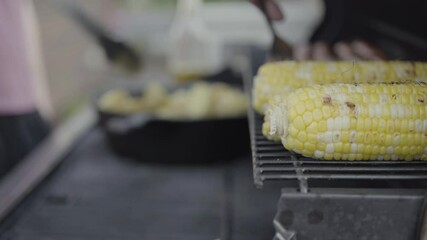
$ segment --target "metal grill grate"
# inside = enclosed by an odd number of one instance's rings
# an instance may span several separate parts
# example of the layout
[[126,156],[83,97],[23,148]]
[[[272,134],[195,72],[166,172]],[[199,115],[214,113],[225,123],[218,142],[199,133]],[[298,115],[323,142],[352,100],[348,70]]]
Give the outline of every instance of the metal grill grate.
[[[423,188],[427,186],[427,161],[334,161],[318,160],[301,156],[292,152],[285,150],[281,143],[277,143],[270,141],[263,136],[262,131],[263,118],[252,109],[250,109],[248,114],[250,127],[254,176],[255,183],[258,187],[262,187],[265,181],[274,180],[284,180],[303,191],[308,191],[309,187],[351,187],[374,188],[378,187],[385,188]],[[250,94],[251,84],[251,80],[246,79],[246,89]]]

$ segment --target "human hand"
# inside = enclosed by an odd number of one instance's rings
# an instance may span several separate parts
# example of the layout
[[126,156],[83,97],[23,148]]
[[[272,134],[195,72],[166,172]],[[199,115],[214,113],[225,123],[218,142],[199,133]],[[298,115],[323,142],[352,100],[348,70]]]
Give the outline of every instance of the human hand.
[[317,42],[311,45],[300,45],[294,48],[294,60],[318,60],[323,61],[344,60],[348,61],[357,60],[385,60],[386,58],[385,54],[380,50],[365,41],[359,40],[355,40],[351,42],[339,42],[333,45],[332,46],[326,43],[322,42]]
[[265,2],[266,10],[271,20],[276,21],[280,21],[284,19],[284,16],[282,11],[278,4],[273,0],[250,0],[251,4],[252,3],[256,6],[261,9],[263,2]]

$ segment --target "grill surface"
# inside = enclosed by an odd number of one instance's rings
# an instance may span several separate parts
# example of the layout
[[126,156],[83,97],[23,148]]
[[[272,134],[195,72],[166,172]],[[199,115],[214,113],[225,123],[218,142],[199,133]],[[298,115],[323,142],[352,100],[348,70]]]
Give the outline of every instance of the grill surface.
[[[258,187],[262,187],[265,181],[274,180],[286,180],[289,187],[295,187],[304,192],[308,191],[310,187],[336,187],[369,188],[423,188],[427,187],[427,161],[332,161],[318,160],[301,156],[292,152],[285,150],[281,143],[276,143],[265,138],[262,133],[263,117],[257,113],[251,108],[248,114],[250,127],[254,177],[255,183]],[[252,78],[245,78],[246,91],[250,94],[252,87]]]

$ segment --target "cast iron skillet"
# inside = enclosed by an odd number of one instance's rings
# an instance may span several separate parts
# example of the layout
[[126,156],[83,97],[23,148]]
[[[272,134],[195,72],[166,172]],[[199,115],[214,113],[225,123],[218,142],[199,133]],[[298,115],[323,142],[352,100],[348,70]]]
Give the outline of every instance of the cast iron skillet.
[[[140,161],[158,163],[185,163],[198,164],[209,163],[221,161],[228,161],[243,155],[250,153],[249,127],[246,115],[239,117],[215,119],[193,120],[174,120],[160,119],[147,113],[125,115],[109,113],[104,111],[99,108],[97,102],[101,94],[94,99],[98,115],[99,124],[105,133],[107,141],[112,150],[117,154],[124,157]],[[141,88],[137,89],[138,88],[126,88],[132,93],[141,92]]]

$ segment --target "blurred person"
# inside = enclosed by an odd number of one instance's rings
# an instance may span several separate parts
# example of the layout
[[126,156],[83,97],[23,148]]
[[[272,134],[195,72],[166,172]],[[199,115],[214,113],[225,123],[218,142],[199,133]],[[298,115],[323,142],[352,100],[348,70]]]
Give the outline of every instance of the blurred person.
[[37,109],[37,95],[36,90],[38,86],[36,83],[39,72],[34,67],[35,62],[31,60],[35,53],[28,43],[30,42],[28,38],[31,34],[31,30],[28,25],[30,22],[27,15],[29,10],[32,11],[32,4],[30,0],[0,0],[0,178],[3,176],[22,159],[48,134],[49,130],[48,124],[43,120]]
[[[324,0],[326,8],[327,14],[310,39],[310,44],[302,44],[294,47],[293,56],[294,60],[318,60],[322,61],[343,60],[351,61],[352,60],[381,60],[386,58],[383,52],[366,41],[358,39],[361,35],[361,31],[357,26],[349,24],[351,16],[350,9],[351,5],[342,0]],[[274,21],[283,21],[286,17],[280,7],[275,0],[250,0],[259,8],[263,2],[270,18]]]

